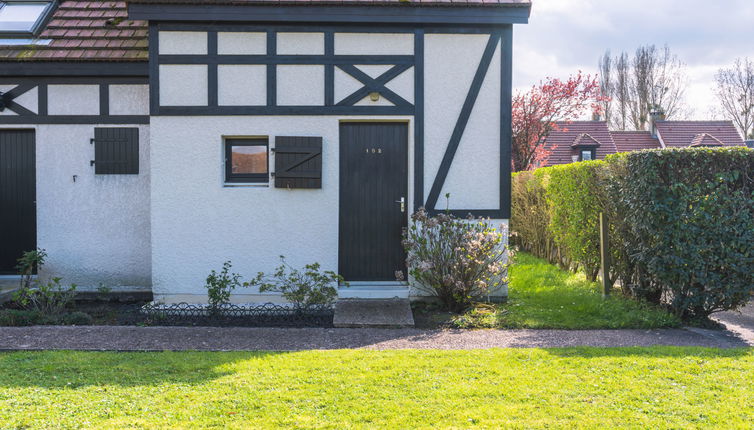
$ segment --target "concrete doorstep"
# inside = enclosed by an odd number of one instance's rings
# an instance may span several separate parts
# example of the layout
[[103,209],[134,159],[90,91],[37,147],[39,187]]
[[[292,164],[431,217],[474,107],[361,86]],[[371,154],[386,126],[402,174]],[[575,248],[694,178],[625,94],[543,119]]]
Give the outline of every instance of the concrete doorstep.
[[397,328],[414,327],[414,321],[409,299],[393,298],[395,299],[341,299],[336,302],[335,306],[333,323],[335,327],[344,328],[361,328],[366,327]]

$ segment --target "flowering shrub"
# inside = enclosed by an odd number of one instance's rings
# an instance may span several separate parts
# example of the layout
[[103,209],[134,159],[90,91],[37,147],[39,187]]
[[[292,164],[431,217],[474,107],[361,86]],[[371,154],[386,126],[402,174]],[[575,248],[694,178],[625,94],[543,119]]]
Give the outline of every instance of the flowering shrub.
[[480,218],[459,219],[449,214],[442,214],[432,217],[423,208],[412,215],[412,224],[404,235],[403,245],[407,252],[407,265],[418,289],[437,297],[448,311],[461,312],[468,308],[474,298],[488,295],[492,288],[506,281],[507,269],[507,251],[504,241],[504,231],[491,227],[488,221]]

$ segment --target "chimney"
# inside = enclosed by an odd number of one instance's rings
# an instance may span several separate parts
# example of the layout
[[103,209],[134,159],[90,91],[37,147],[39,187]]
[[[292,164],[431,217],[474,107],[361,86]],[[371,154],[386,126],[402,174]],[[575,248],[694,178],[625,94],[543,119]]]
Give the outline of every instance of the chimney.
[[656,122],[660,121],[664,121],[666,117],[664,110],[662,107],[656,105],[650,110],[649,115],[649,127],[651,134],[653,138],[658,138],[657,133]]

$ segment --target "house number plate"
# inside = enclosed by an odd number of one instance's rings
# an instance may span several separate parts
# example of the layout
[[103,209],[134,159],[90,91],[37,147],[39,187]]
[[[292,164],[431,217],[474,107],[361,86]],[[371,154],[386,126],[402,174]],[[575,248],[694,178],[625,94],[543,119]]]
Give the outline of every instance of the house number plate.
[[382,148],[366,148],[365,150],[368,155],[370,153],[375,154],[373,153],[381,154],[382,152]]

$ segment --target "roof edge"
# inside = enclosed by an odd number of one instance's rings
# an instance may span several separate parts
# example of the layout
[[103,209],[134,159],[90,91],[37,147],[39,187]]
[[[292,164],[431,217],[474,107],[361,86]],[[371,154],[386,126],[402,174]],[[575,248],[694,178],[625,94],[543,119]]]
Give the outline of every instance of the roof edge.
[[326,22],[331,23],[375,24],[484,25],[528,24],[531,4],[469,3],[455,3],[455,6],[448,6],[415,2],[406,2],[399,5],[378,3],[348,4],[341,2],[322,2],[314,3],[254,4],[243,5],[233,4],[189,4],[128,2],[128,19],[135,20],[162,21],[207,21],[226,22],[230,21],[296,23]]

